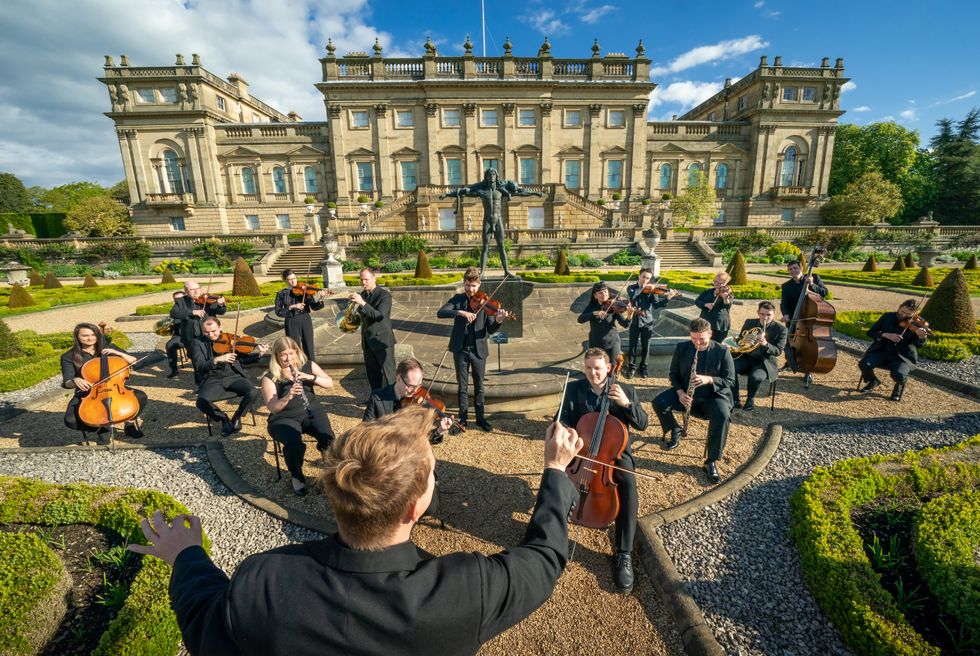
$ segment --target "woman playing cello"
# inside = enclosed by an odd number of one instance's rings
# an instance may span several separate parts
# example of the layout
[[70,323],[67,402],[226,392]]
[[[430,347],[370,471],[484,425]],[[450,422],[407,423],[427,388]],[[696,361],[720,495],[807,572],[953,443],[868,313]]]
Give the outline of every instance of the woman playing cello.
[[[79,407],[92,388],[92,381],[86,379],[82,374],[83,366],[91,360],[107,356],[117,356],[130,365],[136,362],[136,358],[117,346],[107,345],[103,334],[99,327],[90,323],[80,323],[75,326],[73,334],[73,346],[61,356],[62,387],[76,390],[67,407],[64,419],[65,425],[72,430],[87,431],[96,431],[101,436],[108,431],[107,426],[92,425],[83,421],[79,415]],[[131,438],[141,438],[144,434],[139,422],[138,415],[146,405],[147,395],[140,390],[130,389],[135,395],[139,405],[137,416],[125,422],[124,434]]]

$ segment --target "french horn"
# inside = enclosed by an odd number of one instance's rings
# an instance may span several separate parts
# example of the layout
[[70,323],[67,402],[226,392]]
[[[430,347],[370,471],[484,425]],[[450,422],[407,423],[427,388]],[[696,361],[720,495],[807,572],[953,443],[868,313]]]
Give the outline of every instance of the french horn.
[[361,322],[361,318],[358,312],[358,306],[352,302],[346,306],[345,310],[342,314],[338,315],[337,326],[340,330],[346,333],[354,333],[359,329]]

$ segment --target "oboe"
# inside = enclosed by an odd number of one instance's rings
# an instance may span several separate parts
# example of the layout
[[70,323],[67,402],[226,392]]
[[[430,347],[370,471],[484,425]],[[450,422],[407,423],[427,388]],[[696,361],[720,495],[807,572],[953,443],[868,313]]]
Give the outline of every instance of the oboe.
[[302,383],[299,378],[299,373],[296,367],[292,364],[289,365],[294,384],[298,382],[300,383],[300,395],[302,403],[308,415],[311,417],[313,416],[309,401]]
[[697,388],[696,380],[698,360],[698,351],[695,347],[694,357],[690,373],[689,384],[686,392],[690,400],[690,404],[686,407],[684,415],[681,436],[687,438],[689,422],[693,405],[693,396],[696,386]]

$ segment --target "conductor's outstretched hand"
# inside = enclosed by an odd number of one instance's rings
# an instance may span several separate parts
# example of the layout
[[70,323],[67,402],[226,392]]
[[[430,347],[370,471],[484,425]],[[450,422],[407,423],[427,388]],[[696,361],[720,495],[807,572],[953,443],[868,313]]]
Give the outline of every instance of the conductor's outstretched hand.
[[172,566],[180,553],[185,549],[192,546],[202,546],[202,532],[200,518],[192,515],[182,514],[176,516],[172,525],[165,519],[161,511],[157,510],[151,519],[144,518],[141,523],[142,531],[150,545],[132,544],[128,545],[129,550],[137,553],[156,556]]
[[548,427],[545,438],[545,468],[553,468],[564,471],[585,444],[575,430],[566,427],[559,422],[554,422]]

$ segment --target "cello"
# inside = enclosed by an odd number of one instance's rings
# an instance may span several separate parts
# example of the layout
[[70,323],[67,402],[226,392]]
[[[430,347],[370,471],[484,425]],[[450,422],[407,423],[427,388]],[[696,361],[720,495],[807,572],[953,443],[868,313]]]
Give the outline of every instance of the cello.
[[[794,372],[801,372],[806,374],[805,386],[809,386],[810,378],[813,373],[821,374],[830,372],[836,364],[837,352],[831,333],[836,314],[835,308],[815,291],[810,290],[809,283],[805,282],[788,327],[787,360]],[[812,273],[813,269],[826,254],[826,249],[818,245],[813,248],[807,270],[803,278],[804,282]]]

